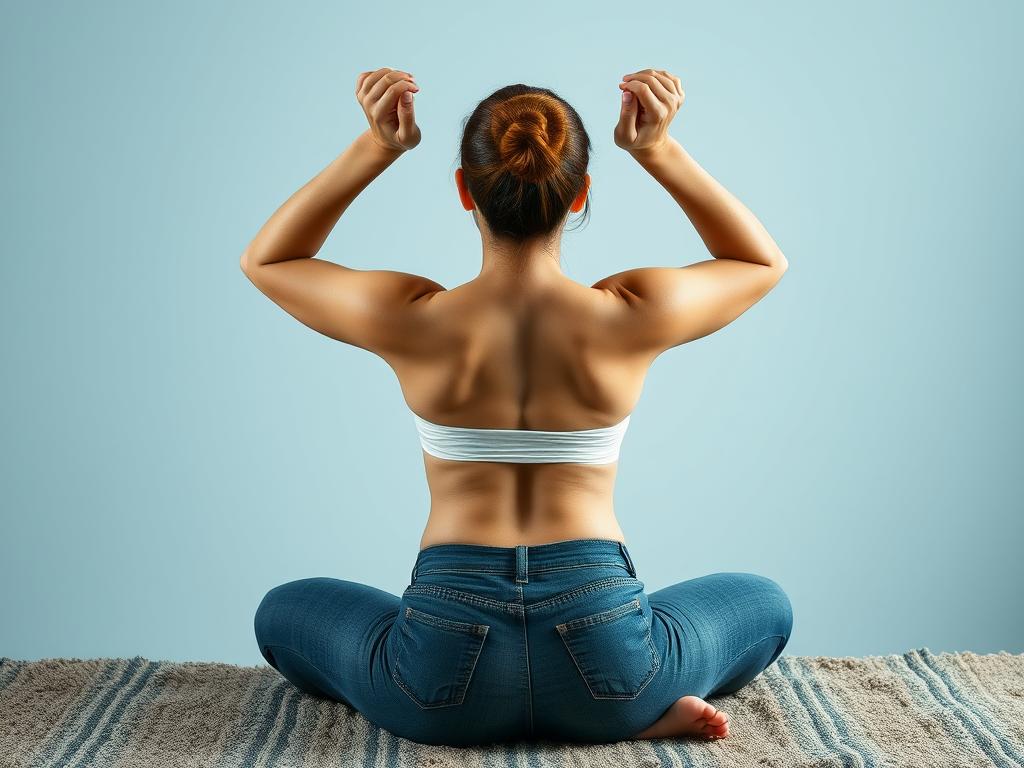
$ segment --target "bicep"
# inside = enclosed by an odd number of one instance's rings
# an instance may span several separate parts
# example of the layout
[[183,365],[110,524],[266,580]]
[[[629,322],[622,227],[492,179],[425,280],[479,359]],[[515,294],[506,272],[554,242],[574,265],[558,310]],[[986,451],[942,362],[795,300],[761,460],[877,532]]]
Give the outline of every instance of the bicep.
[[245,269],[245,273],[257,288],[289,314],[308,327],[331,338],[381,354],[397,351],[407,342],[417,321],[418,300],[445,288],[425,277],[389,270],[358,270],[317,258],[302,258]]
[[627,306],[631,335],[636,343],[659,353],[672,347],[698,339],[722,328],[737,318],[769,292],[785,271],[786,265],[769,266],[725,258],[708,260],[681,267],[652,267],[635,269],[613,275],[596,283],[593,287],[618,292]]

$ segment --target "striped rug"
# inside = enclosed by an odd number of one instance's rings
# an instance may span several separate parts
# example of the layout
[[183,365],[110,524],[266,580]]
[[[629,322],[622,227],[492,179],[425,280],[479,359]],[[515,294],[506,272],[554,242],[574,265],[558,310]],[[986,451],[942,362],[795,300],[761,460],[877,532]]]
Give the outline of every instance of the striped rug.
[[1024,654],[933,653],[924,648],[899,655],[850,658],[784,656],[739,693],[712,701],[731,714],[731,736],[716,742],[669,739],[590,746],[540,742],[486,748],[440,748],[407,741],[375,727],[349,706],[303,695],[268,665],[248,667],[214,663],[151,661],[139,656],[129,659],[50,659],[32,662],[0,658],[0,766],[116,766],[121,767],[290,766],[512,768],[662,766],[792,768],[846,766],[1016,766],[1024,766]]

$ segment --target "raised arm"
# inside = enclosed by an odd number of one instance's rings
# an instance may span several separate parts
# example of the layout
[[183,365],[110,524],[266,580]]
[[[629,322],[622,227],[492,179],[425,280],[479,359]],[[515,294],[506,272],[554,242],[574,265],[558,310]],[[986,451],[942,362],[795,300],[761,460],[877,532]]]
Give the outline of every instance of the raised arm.
[[[276,304],[308,327],[333,338],[385,356],[405,351],[418,321],[419,300],[444,288],[428,278],[390,270],[358,270],[315,257],[342,214],[365,187],[406,151],[417,145],[421,134],[414,120],[411,96],[418,88],[406,72],[385,68],[359,75],[355,93],[370,122],[370,128],[303,187],[294,193],[266,222],[241,256],[241,268],[252,283]],[[406,93],[411,101],[398,101]]]
[[666,130],[685,99],[679,78],[663,71],[647,70],[626,76],[620,84],[623,96],[619,122],[615,130],[615,143],[630,153],[672,196],[690,220],[714,258],[681,267],[648,267],[629,270],[604,278],[593,286],[624,298],[631,343],[658,352],[705,336],[727,325],[763,297],[779,280],[788,267],[787,259],[756,217],[736,198],[699,165]]

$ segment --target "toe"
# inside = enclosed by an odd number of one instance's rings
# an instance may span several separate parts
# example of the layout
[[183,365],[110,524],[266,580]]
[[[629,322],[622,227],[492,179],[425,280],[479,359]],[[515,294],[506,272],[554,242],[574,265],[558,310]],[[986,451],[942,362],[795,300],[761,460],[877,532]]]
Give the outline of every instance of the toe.
[[702,702],[703,706],[699,710],[697,714],[697,719],[707,721],[711,721],[718,715],[719,711],[712,705],[706,702]]
[[708,724],[713,725],[721,725],[727,723],[729,719],[728,715],[723,710],[715,710],[712,716],[708,717],[707,720]]

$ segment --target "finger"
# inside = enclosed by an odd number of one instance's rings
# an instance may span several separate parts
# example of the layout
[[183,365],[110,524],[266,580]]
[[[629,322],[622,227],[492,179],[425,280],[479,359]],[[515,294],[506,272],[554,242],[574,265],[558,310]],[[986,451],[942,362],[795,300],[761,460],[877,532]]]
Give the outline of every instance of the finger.
[[419,89],[407,85],[401,93],[399,97],[398,110],[398,117],[399,125],[397,133],[398,141],[404,145],[412,139],[415,128],[415,114],[413,93]]
[[626,76],[625,80],[629,82],[638,80],[648,85],[653,93],[659,101],[663,102],[666,108],[673,104],[675,99],[674,88],[670,91],[657,75],[648,73],[638,73],[640,74]]
[[356,83],[356,92],[357,96],[359,95],[365,80],[373,71],[364,71],[358,75]]
[[[680,78],[665,70],[656,70],[649,68],[636,72],[630,74],[633,75],[656,75],[671,93],[674,90],[681,98],[685,95],[682,86]],[[630,78],[630,75],[625,76]]]
[[660,117],[667,114],[667,108],[653,93],[647,83],[641,80],[631,80],[620,84],[620,87],[631,91],[634,95],[634,99],[638,100],[640,105],[644,110]]
[[680,96],[681,94],[677,88],[675,79],[674,79],[666,72],[662,70],[658,70],[654,74],[665,88],[670,97],[675,96]]
[[360,88],[359,97],[363,99],[376,82],[387,74],[390,68],[381,68],[367,72],[361,81]]
[[680,78],[664,70],[660,70],[661,74],[668,78],[672,83],[677,94],[681,97],[685,97],[685,93],[682,86]]
[[383,67],[378,69],[367,72],[361,81],[360,88],[357,94],[361,102],[369,99],[372,89],[392,72],[396,71],[389,67]]
[[390,113],[400,109],[401,97],[405,91],[415,92],[419,90],[418,86],[410,81],[406,80],[399,80],[391,85],[377,101],[371,106],[370,113],[376,120],[381,120]]
[[370,105],[382,98],[387,91],[394,84],[401,81],[413,82],[406,72],[395,70],[389,70],[376,80],[366,93],[366,100]]
[[636,117],[638,113],[636,95],[629,89],[623,88],[620,108],[620,112],[617,130],[622,131],[622,136],[631,142],[635,140],[636,136]]

